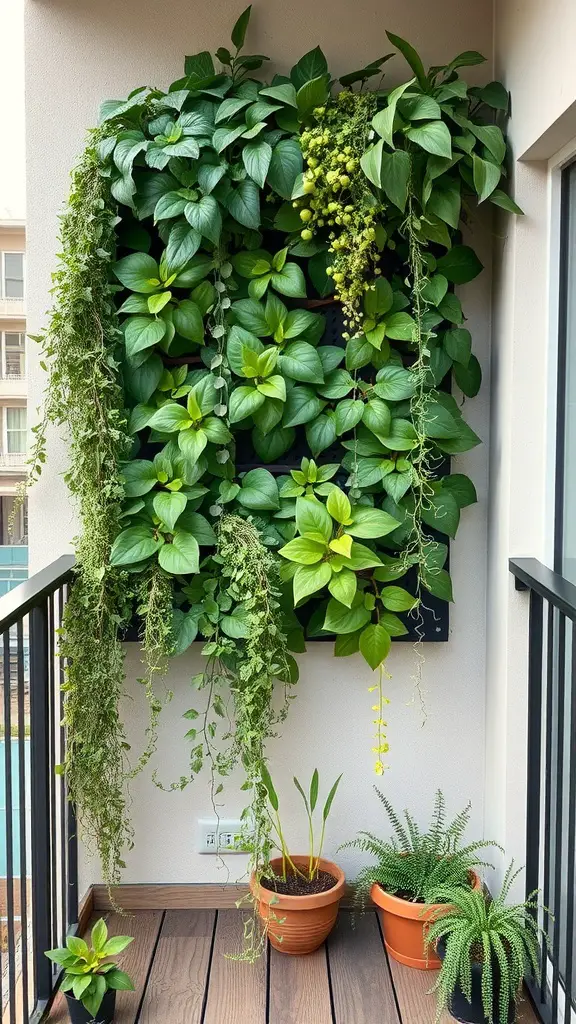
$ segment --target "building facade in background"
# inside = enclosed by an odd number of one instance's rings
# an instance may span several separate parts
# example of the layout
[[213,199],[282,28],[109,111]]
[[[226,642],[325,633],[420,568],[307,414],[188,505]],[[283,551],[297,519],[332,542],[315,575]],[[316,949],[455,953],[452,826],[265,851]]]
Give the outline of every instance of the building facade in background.
[[11,220],[0,220],[0,595],[5,593],[28,575],[27,508],[16,499],[26,477],[27,411],[25,289],[25,225],[23,221]]

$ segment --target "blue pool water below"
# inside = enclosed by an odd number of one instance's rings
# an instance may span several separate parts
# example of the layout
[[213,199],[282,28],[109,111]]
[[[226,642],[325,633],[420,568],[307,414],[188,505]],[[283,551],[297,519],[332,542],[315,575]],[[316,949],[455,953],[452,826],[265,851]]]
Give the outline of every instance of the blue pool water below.
[[[27,821],[27,832],[29,836],[29,812],[30,802],[29,798],[30,776],[30,740],[25,738],[24,745],[25,771],[25,799],[21,800],[19,773],[19,745],[18,740],[13,738],[8,741],[10,745],[10,753],[12,796],[12,811],[11,815],[12,829],[13,873],[16,878],[20,876],[20,805],[27,809],[26,813]],[[6,795],[6,740],[0,740],[0,878],[7,875],[7,818]],[[28,861],[26,873],[30,874],[30,865]]]

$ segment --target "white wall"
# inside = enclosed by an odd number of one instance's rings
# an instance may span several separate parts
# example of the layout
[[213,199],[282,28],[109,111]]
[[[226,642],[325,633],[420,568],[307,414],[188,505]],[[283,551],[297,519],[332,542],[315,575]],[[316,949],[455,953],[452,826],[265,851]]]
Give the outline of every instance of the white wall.
[[554,511],[550,480],[554,457],[554,409],[556,354],[555,294],[558,237],[548,161],[576,135],[576,71],[571,50],[576,24],[576,7],[566,0],[521,0],[495,0],[496,71],[513,95],[509,136],[514,155],[512,166],[515,198],[526,213],[523,218],[503,217],[499,227],[495,263],[494,326],[492,348],[492,409],[489,489],[486,764],[486,831],[499,837],[521,862],[524,857],[527,696],[527,595],[515,591],[507,566],[510,556],[532,556],[549,565]]
[[[44,321],[56,245],[57,214],[67,188],[69,167],[82,146],[83,127],[93,124],[99,102],[148,82],[166,84],[180,72],[182,53],[223,44],[242,4],[228,2],[207,9],[196,0],[174,0],[169,15],[152,0],[27,0],[27,55],[29,234],[29,330],[35,334]],[[390,660],[389,708],[390,770],[380,784],[400,808],[408,804],[418,817],[427,817],[435,788],[441,785],[454,812],[472,798],[475,834],[480,833],[483,816],[484,756],[484,697],[487,444],[456,461],[459,469],[470,474],[478,485],[480,504],[466,512],[451,556],[456,598],[449,645],[426,645],[425,679],[427,719],[424,725],[413,692],[414,655],[409,646],[395,644]],[[345,770],[328,840],[330,851],[360,828],[379,828],[382,819],[372,792],[370,671],[359,659],[332,660],[323,645],[313,645],[301,662],[301,681],[281,740],[270,745],[272,770],[289,808],[287,832],[298,837],[291,777],[295,771],[305,776],[317,764],[326,782]],[[491,18],[489,2],[449,0],[384,4],[371,0],[306,3],[273,1],[254,6],[255,24],[249,40],[255,51],[280,55],[282,69],[320,40],[336,73],[389,50],[384,27],[409,37],[430,63],[439,63],[466,48],[491,53]],[[148,774],[134,782],[132,810],[137,829],[137,846],[128,859],[127,881],[195,881],[221,878],[213,861],[194,852],[194,820],[209,810],[207,784],[201,780],[182,794],[165,795],[153,789]],[[67,549],[74,529],[73,515],[60,475],[65,466],[65,447],[57,439],[41,483],[30,496],[31,562],[37,568]],[[187,680],[197,667],[197,654],[175,661],[169,680],[177,695],[164,713],[157,763],[167,781],[180,776],[187,762],[181,714],[191,703]],[[462,294],[480,360],[488,370],[490,280],[488,271]],[[129,649],[127,665],[129,700],[125,710],[129,729],[141,740],[143,721],[142,693],[133,681],[138,673],[136,650]],[[467,415],[474,429],[488,442],[488,380],[477,399],[467,404]],[[484,262],[490,264],[491,232],[479,225],[473,239]],[[33,406],[39,402],[44,378],[32,359]],[[226,814],[241,807],[241,795],[230,786]],[[340,855],[344,866],[353,873],[360,860],[348,853]],[[485,80],[491,76],[489,69],[470,69],[469,80]],[[392,75],[396,80],[406,72],[398,58]],[[239,861],[230,862],[235,876]],[[87,867],[86,880],[95,877]]]

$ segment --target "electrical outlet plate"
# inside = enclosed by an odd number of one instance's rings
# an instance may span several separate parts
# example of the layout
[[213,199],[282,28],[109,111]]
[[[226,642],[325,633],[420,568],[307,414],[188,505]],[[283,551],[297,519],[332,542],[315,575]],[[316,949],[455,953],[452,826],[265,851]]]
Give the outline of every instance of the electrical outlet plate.
[[221,855],[236,854],[246,852],[238,846],[238,841],[241,831],[241,819],[224,819],[208,818],[198,820],[198,852],[202,854]]

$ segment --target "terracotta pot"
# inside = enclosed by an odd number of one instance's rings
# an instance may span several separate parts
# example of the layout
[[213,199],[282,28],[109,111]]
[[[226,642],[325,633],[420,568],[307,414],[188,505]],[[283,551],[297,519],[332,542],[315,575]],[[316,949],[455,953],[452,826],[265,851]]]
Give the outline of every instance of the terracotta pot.
[[[337,865],[325,859],[320,859],[319,868],[331,874],[336,880],[334,887],[321,893],[298,896],[277,894],[258,884],[253,873],[250,883],[252,893],[257,902],[259,914],[267,929],[270,942],[275,949],[291,955],[303,955],[314,951],[322,945],[335,924],[340,901],[344,894],[345,875]],[[308,869],[308,856],[292,856],[293,863],[299,868]],[[280,873],[282,869],[282,858],[275,858],[270,863],[275,872]]]
[[[438,910],[448,911],[451,907],[446,904],[428,904],[412,902],[393,895],[385,891],[378,883],[374,883],[371,889],[371,896],[374,903],[379,907],[386,949],[390,956],[403,965],[423,970],[440,969],[441,963],[434,950],[429,949],[427,954],[424,936],[426,924]],[[471,870],[471,884],[474,889],[479,889],[482,883],[477,874]]]

